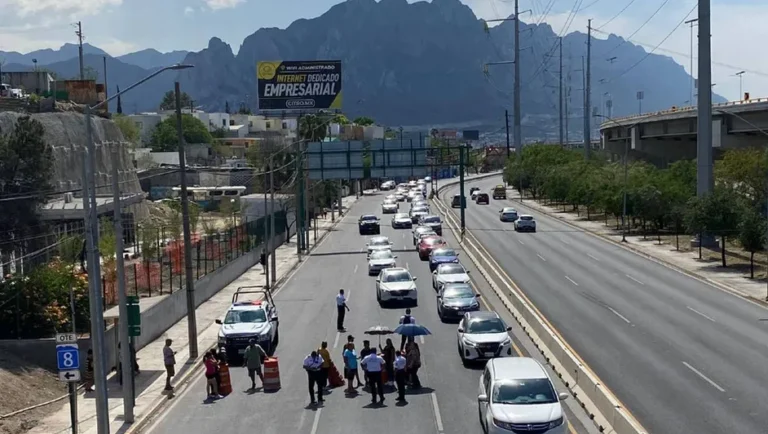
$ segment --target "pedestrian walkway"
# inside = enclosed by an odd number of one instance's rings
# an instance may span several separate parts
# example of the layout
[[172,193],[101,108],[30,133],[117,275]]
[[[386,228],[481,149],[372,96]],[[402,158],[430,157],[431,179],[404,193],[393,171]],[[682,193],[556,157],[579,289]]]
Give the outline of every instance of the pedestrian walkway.
[[[157,339],[138,351],[137,357],[141,370],[135,381],[136,395],[134,411],[135,421],[132,427],[123,423],[123,398],[116,374],[112,373],[108,380],[109,394],[110,433],[124,433],[133,431],[166,401],[173,397],[164,391],[165,381],[165,369],[162,356],[162,349],[167,338],[174,340],[172,347],[177,353],[176,377],[172,380],[175,386],[185,382],[202,362],[202,355],[216,344],[219,327],[214,321],[221,318],[231,303],[232,297],[239,286],[262,286],[266,283],[261,265],[255,265],[196,309],[199,357],[193,359],[189,359],[189,344],[186,317],[175,324]],[[29,431],[30,434],[63,434],[71,430],[69,405],[65,405],[53,412],[38,425]],[[78,407],[79,433],[89,434],[97,432],[95,398],[95,393],[80,394],[78,396]],[[275,253],[278,286],[299,264],[294,236],[293,241],[280,246]],[[337,215],[332,221],[330,211],[325,218],[318,218],[316,240],[312,229],[309,236],[311,248],[321,240],[338,220]],[[354,196],[349,196],[342,199],[344,214],[359,199]]]
[[[641,235],[626,236],[626,242],[622,242],[622,234],[613,225],[607,225],[601,221],[588,221],[572,212],[566,212],[551,206],[547,206],[531,199],[526,199],[521,206],[538,211],[604,238],[622,245],[638,253],[662,262],[683,272],[694,275],[742,296],[761,301],[766,301],[766,281],[759,279],[749,279],[749,274],[736,268],[722,268],[719,260],[705,259],[700,260],[697,249],[690,250],[682,248],[690,245],[690,236],[681,235],[679,241],[682,250],[677,250],[674,243],[665,242],[659,244],[657,238],[649,235],[646,239]],[[765,266],[755,265],[756,273]],[[513,199],[519,198],[519,193],[515,192]]]

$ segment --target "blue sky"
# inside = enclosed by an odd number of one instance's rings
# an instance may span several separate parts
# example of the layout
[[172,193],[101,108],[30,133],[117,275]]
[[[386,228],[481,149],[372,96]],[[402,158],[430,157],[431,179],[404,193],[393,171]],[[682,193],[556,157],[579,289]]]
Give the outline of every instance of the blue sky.
[[[88,42],[116,55],[151,47],[163,51],[178,49],[197,50],[204,48],[211,37],[216,36],[228,43],[237,51],[243,39],[261,27],[285,27],[296,19],[317,17],[339,0],[0,0],[4,18],[0,23],[0,50],[25,52],[41,48],[56,48],[66,42],[76,42],[72,23],[80,19]],[[661,10],[630,39],[646,44],[646,49],[651,49],[673,30],[696,5],[696,0],[520,0],[520,10],[532,10],[531,14],[522,15],[524,21],[547,22],[557,32],[585,31],[588,19],[593,18],[593,25],[603,31],[628,37],[663,4]],[[764,41],[768,40],[768,0],[712,0],[713,60],[719,64],[713,67],[715,90],[730,99],[736,99],[739,93],[739,78],[732,75],[741,70],[747,70],[743,77],[743,88],[755,97],[768,95],[768,56],[755,54],[765,52]],[[689,69],[690,29],[680,25],[656,52],[669,55]],[[513,0],[460,0],[473,10],[478,17],[489,19],[509,16],[513,9]],[[565,25],[570,11],[578,4],[582,6],[569,27]],[[604,26],[604,24],[631,2],[630,6],[620,15]],[[696,18],[696,10],[688,18]],[[551,10],[544,14],[551,3]]]

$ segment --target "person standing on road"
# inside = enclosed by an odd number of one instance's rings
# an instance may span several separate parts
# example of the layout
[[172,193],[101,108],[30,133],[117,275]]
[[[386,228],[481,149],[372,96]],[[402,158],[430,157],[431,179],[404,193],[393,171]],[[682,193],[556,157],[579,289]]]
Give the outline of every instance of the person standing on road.
[[[399,323],[400,325],[409,324],[416,324],[415,318],[411,314],[411,309],[407,308],[404,315],[400,317]],[[404,350],[406,342],[406,337],[404,334],[401,338],[400,350],[401,352]]]
[[397,401],[402,402],[406,402],[405,396],[406,370],[406,358],[403,356],[401,351],[397,351],[396,354],[394,363],[395,375],[395,382],[397,387],[398,395]]
[[[322,396],[323,392],[320,381],[320,372],[323,362],[323,358],[319,355],[317,351],[313,351],[303,360],[303,367],[306,371],[308,376],[308,382],[311,404],[321,403],[325,402]],[[317,402],[315,399],[315,385],[317,385]]]
[[384,347],[380,346],[380,350],[382,354],[382,358],[384,359],[387,378],[387,385],[390,386],[394,385],[395,377],[394,369],[394,365],[395,355],[396,351],[391,339],[388,338]]
[[377,402],[376,398],[378,394],[381,403],[385,401],[382,378],[382,372],[385,362],[383,358],[377,354],[374,350],[367,355],[362,361],[361,363],[367,373],[366,377],[370,386],[370,390],[372,397],[372,403],[376,404]]
[[260,345],[256,343],[255,339],[249,339],[249,345],[246,349],[244,355],[244,364],[247,369],[249,378],[251,379],[251,390],[256,390],[255,377],[257,374],[263,386],[264,378],[262,371],[262,363],[267,356],[266,353]]
[[346,331],[344,327],[344,320],[346,312],[350,309],[347,305],[347,299],[344,292],[344,289],[340,289],[336,297],[337,315],[337,331],[342,332]]
[[323,361],[320,373],[321,375],[321,382],[320,386],[325,390],[329,389],[328,388],[329,373],[332,362],[330,354],[327,348],[329,344],[325,341],[323,341],[319,350],[318,349],[318,353],[323,359]]
[[413,337],[409,337],[406,347],[406,367],[411,387],[415,389],[421,389],[421,384],[418,375],[418,371],[421,366],[420,353],[420,348]]
[[212,353],[209,350],[204,357],[206,384],[207,399],[219,399],[224,398],[219,393],[217,379],[218,369],[218,365],[216,360]]
[[344,371],[345,377],[348,382],[348,386],[346,392],[350,394],[355,393],[355,389],[353,387],[353,380],[357,380],[357,387],[361,387],[361,383],[359,377],[357,354],[355,348],[354,343],[350,341],[345,347],[343,354],[345,370]]
[[165,391],[172,391],[173,387],[171,384],[171,378],[175,376],[175,366],[176,362],[175,357],[176,352],[171,348],[173,342],[170,338],[165,340],[165,345],[163,348],[163,355],[164,363],[166,370],[166,380]]
[[[364,339],[363,343],[363,347],[360,352],[360,360],[362,360],[372,353],[375,353],[375,349],[370,347],[370,341]],[[370,383],[367,368],[365,364],[362,364],[362,369],[363,369],[365,385],[364,389],[370,387]]]
[[88,349],[87,353],[85,374],[84,377],[84,386],[85,392],[93,392],[94,380],[94,364],[93,351],[92,349]]

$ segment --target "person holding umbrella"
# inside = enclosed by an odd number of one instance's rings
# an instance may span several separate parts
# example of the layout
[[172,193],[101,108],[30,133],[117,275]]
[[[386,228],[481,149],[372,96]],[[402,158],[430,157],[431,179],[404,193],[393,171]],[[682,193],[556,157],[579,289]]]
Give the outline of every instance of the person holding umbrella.
[[[416,324],[415,318],[411,314],[411,309],[407,308],[404,315],[400,317],[399,323],[400,325],[409,324]],[[400,351],[403,352],[406,342],[406,337],[404,334],[401,338]]]
[[406,368],[410,384],[413,389],[421,389],[421,384],[418,375],[418,371],[421,366],[420,353],[420,349],[418,345],[415,341],[414,337],[408,337],[408,342],[406,345]]
[[386,343],[384,347],[378,346],[382,354],[382,357],[385,362],[385,366],[387,378],[386,386],[390,386],[394,385],[395,375],[394,367],[395,357],[396,350],[391,339],[387,338]]

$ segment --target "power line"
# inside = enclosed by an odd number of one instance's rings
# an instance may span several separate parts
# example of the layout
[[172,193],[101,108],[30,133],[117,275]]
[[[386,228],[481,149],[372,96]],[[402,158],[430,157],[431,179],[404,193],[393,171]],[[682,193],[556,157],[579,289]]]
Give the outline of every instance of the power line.
[[625,6],[624,8],[623,8],[616,14],[599,27],[592,29],[594,30],[598,30],[603,28],[609,24],[618,17],[630,7],[635,1],[636,0],[630,0]]
[[[661,4],[648,19],[646,19],[644,23],[631,34],[627,37],[630,38],[634,36],[648,24],[661,10],[670,0],[664,0]],[[607,56],[626,43],[627,39],[625,39],[610,50],[605,54]],[[694,6],[694,10],[697,7],[698,3]]]

